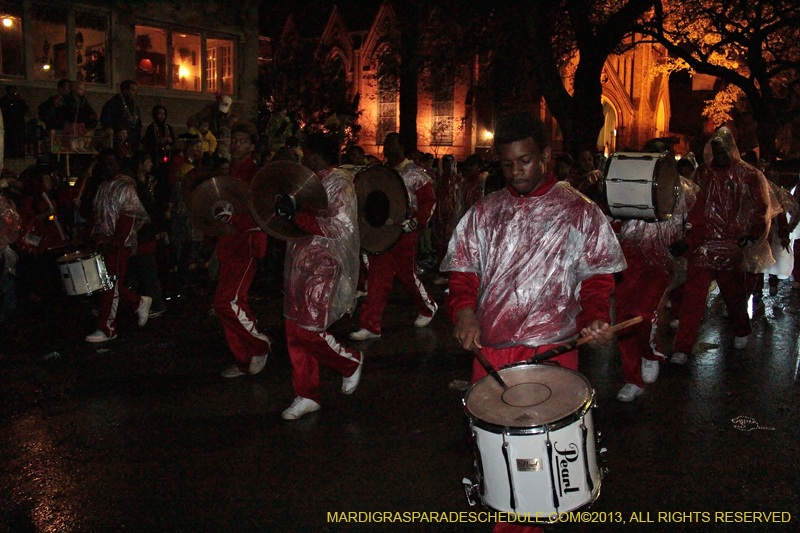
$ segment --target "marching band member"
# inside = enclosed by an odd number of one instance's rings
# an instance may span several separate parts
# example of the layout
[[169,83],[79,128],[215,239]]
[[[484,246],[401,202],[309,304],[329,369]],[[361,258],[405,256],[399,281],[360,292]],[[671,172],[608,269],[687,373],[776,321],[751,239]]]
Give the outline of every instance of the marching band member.
[[643,321],[617,334],[617,343],[621,356],[624,385],[616,396],[619,401],[629,402],[644,393],[644,386],[657,380],[659,372],[659,362],[665,358],[656,348],[653,336],[656,330],[657,317],[656,312],[663,296],[672,279],[674,260],[670,247],[683,238],[686,215],[693,205],[698,187],[687,179],[680,177],[680,185],[676,205],[671,217],[663,221],[629,220],[617,220],[611,223],[618,231],[618,237],[627,265],[625,270],[616,274],[615,299],[616,319],[619,323],[640,315]]
[[[454,336],[465,349],[482,348],[487,359],[497,367],[526,359],[549,346],[566,341],[580,330],[600,343],[609,344],[610,296],[614,286],[612,274],[625,269],[625,262],[613,231],[597,205],[544,170],[551,153],[541,122],[529,113],[514,113],[498,123],[494,141],[508,185],[503,191],[483,198],[467,212],[454,232],[441,270],[451,272],[450,293],[446,303],[448,312],[455,325]],[[555,359],[568,368],[577,369],[577,349]],[[485,370],[476,362],[473,369],[473,382],[484,376]]]
[[416,257],[420,231],[426,227],[431,217],[436,204],[436,200],[431,180],[423,169],[405,157],[402,139],[398,133],[389,133],[384,142],[384,154],[388,164],[397,170],[405,183],[409,198],[409,218],[402,223],[404,232],[399,241],[390,251],[370,257],[368,277],[368,293],[361,306],[359,317],[361,329],[350,334],[350,338],[358,341],[381,338],[381,318],[390,295],[395,277],[397,277],[410,293],[418,310],[418,315],[414,323],[415,327],[427,327],[437,310],[437,306],[416,274]]
[[97,330],[85,338],[86,342],[99,343],[117,338],[116,315],[120,306],[135,310],[138,317],[138,326],[144,326],[148,320],[152,299],[147,296],[140,296],[124,286],[129,259],[137,244],[137,232],[148,219],[148,215],[138,197],[134,178],[119,173],[119,161],[113,149],[104,149],[98,156],[107,170],[107,175],[113,177],[100,185],[94,200],[95,225],[93,231],[93,238],[102,245],[102,251],[107,272],[112,281],[112,287],[100,294],[100,305],[97,321]]
[[[773,262],[765,237],[768,231],[770,216],[768,212],[769,188],[766,179],[760,171],[742,161],[732,133],[723,126],[709,139],[704,151],[704,163],[696,170],[696,181],[700,187],[695,206],[687,219],[691,227],[685,238],[689,262],[671,363],[685,364],[694,346],[706,306],[706,295],[711,281],[716,279],[734,328],[734,348],[743,350],[752,331],[747,311],[747,301],[756,278],[747,272],[760,270],[758,262],[767,266]],[[768,259],[758,245],[763,243]]]
[[[592,336],[595,343],[609,344],[610,298],[614,285],[613,274],[625,268],[625,262],[612,229],[597,205],[544,170],[551,153],[542,123],[530,113],[515,113],[501,119],[495,132],[495,146],[507,184],[505,189],[482,199],[465,214],[454,233],[441,269],[450,272],[450,293],[446,301],[448,315],[455,324],[453,335],[465,350],[479,348],[494,367],[524,360],[567,340],[578,332]],[[553,359],[575,371],[579,365],[577,349]],[[487,374],[476,360],[471,378],[473,383]],[[497,523],[494,531],[511,531],[523,529],[513,524]]]
[[[258,329],[257,321],[248,305],[248,292],[256,272],[257,260],[265,256],[268,238],[249,213],[230,215],[230,210],[220,209],[215,217],[233,225],[237,231],[232,234],[219,237],[217,243],[217,253],[219,264],[218,283],[214,298],[213,307],[223,327],[228,345],[237,363],[224,370],[221,375],[226,378],[233,378],[260,373],[265,366],[271,343],[269,337]],[[231,130],[231,176],[249,184],[259,169],[251,156],[255,143],[256,129],[246,122],[238,122]]]
[[276,202],[276,214],[294,223],[314,237],[287,243],[284,283],[285,300],[284,309],[287,344],[293,370],[293,386],[297,396],[289,407],[281,414],[284,419],[293,420],[320,409],[320,393],[319,362],[343,375],[341,393],[348,395],[354,392],[360,381],[363,357],[360,352],[343,346],[326,330],[344,315],[352,313],[355,307],[359,265],[359,239],[357,223],[357,201],[352,177],[346,171],[336,168],[339,148],[335,138],[313,133],[306,140],[303,163],[319,177],[326,191],[328,200],[328,214],[323,218],[297,208],[291,196],[281,194]]

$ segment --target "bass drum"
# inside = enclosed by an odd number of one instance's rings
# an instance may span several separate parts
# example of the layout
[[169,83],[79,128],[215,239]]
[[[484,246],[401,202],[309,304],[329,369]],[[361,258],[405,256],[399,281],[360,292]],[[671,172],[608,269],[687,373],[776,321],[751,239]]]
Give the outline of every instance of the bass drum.
[[472,430],[478,482],[467,484],[477,490],[484,505],[500,512],[528,513],[532,516],[548,517],[580,509],[594,502],[599,495],[601,476],[597,465],[595,436],[591,410],[594,399],[594,391],[586,378],[577,372],[554,365],[533,365],[519,363],[498,371],[508,388],[504,390],[490,375],[475,383],[467,392],[464,401]]
[[619,152],[612,155],[608,162],[605,180],[605,197],[607,206],[612,216],[619,218],[651,220],[667,220],[672,214],[678,198],[680,182],[675,159],[666,152],[662,153]]
[[393,169],[383,165],[373,165],[362,170],[355,176],[354,183],[358,204],[358,221],[361,250],[369,254],[380,254],[392,248],[400,238],[403,232],[401,224],[407,219],[409,205],[408,192],[401,176]]

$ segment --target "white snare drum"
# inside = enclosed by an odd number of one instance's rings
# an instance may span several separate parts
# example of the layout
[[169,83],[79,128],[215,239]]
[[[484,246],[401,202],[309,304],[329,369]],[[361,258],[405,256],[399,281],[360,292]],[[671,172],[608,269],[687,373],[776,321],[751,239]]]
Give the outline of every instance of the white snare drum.
[[613,217],[651,220],[667,220],[674,210],[678,195],[679,177],[674,157],[666,153],[617,152],[609,158],[605,180],[606,203]]
[[108,274],[101,253],[75,252],[59,257],[57,261],[65,289],[68,295],[89,295],[94,292],[107,290],[113,285]]
[[597,464],[594,428],[591,414],[594,392],[587,379],[577,372],[553,365],[529,365],[521,363],[498,371],[509,389],[505,390],[489,375],[476,383],[468,390],[464,401],[474,438],[478,490],[484,505],[497,511],[553,517],[560,513],[574,511],[592,503],[599,496],[601,476]]

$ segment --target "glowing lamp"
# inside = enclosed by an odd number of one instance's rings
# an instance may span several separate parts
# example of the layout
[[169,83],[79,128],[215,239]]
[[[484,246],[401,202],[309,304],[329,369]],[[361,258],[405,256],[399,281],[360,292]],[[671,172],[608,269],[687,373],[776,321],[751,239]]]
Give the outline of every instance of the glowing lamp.
[[179,69],[179,77],[181,78],[185,78],[189,76],[189,71],[183,66],[182,65]]
[[489,131],[486,131],[484,135],[485,139],[488,140],[492,140],[493,138],[493,132]]
[[153,67],[150,59],[145,58],[140,61],[139,68],[144,72],[152,72]]
[[3,25],[7,27],[11,27],[13,24],[13,20],[7,17],[4,17],[2,20]]

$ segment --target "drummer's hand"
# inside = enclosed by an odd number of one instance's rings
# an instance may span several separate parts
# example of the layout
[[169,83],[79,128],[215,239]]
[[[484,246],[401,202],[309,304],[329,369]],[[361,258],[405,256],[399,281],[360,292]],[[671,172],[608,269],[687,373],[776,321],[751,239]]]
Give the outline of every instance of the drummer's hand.
[[589,336],[593,338],[588,343],[593,346],[608,346],[612,344],[613,335],[608,331],[611,325],[601,320],[595,320],[586,327],[581,330],[581,336]]
[[481,329],[472,308],[469,307],[459,310],[456,316],[456,322],[453,335],[465,350],[471,350],[476,347],[483,348],[480,343],[481,333]]

